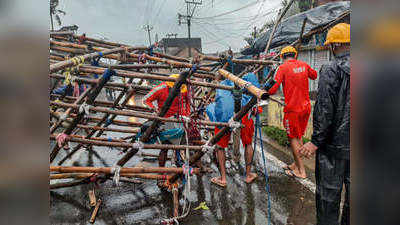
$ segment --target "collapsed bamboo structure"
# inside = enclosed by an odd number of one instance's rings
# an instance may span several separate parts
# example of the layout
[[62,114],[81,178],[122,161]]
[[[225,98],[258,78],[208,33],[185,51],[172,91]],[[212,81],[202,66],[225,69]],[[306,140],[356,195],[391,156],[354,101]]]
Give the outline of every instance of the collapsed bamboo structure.
[[[50,138],[52,142],[50,152],[50,180],[68,180],[67,182],[51,183],[50,189],[64,188],[91,183],[98,179],[108,180],[112,177],[127,181],[131,178],[162,181],[162,186],[172,191],[174,205],[173,216],[177,217],[179,213],[178,194],[178,187],[183,174],[190,173],[201,175],[203,171],[195,165],[206,152],[210,150],[222,137],[232,129],[229,123],[207,121],[201,108],[205,107],[211,97],[211,93],[218,89],[231,90],[235,87],[218,84],[221,78],[232,80],[239,88],[246,89],[253,97],[233,118],[237,123],[260,99],[264,100],[269,97],[266,91],[252,85],[226,70],[228,63],[219,57],[201,55],[195,59],[189,59],[165,54],[161,52],[153,51],[152,47],[134,46],[100,40],[67,32],[50,32],[50,66],[49,77],[52,82],[50,86]],[[154,133],[164,121],[195,126],[200,130],[209,130],[217,126],[223,128],[208,140],[191,140],[184,145],[176,145],[161,143],[148,143]],[[169,150],[188,150],[193,153],[188,160],[190,168],[154,167],[123,167],[133,157],[158,156],[145,152],[150,149]],[[100,146],[104,146],[118,149],[122,155],[113,167],[80,167],[62,166],[77,152],[83,149],[89,151]],[[191,106],[195,116],[185,120],[180,118],[164,117],[183,85],[190,86],[193,101]],[[154,82],[174,82],[167,99],[159,112],[135,102],[155,87]],[[276,63],[276,61],[231,59],[232,63],[248,66],[266,66]],[[97,97],[105,92],[115,94],[106,100]],[[152,121],[150,126],[141,131],[143,124],[140,119]],[[74,143],[73,148],[60,156],[60,150],[67,148],[69,143]],[[110,132],[120,134],[121,138],[110,138]],[[178,78],[168,77],[173,73],[180,73]],[[136,139],[136,134],[142,132],[140,139]],[[85,90],[80,92],[82,86]]]

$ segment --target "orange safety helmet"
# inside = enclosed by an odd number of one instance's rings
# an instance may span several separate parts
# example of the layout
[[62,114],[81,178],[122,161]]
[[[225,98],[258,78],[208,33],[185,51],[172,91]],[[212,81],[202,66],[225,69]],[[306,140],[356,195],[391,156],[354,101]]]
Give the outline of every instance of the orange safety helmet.
[[287,46],[285,47],[281,50],[280,57],[283,58],[283,55],[287,53],[295,53],[295,58],[297,58],[298,53],[296,49],[292,46]]
[[326,45],[334,43],[350,43],[350,24],[344,23],[340,23],[334,26],[328,31],[326,41],[324,45]]
[[[173,87],[175,82],[171,81],[167,81],[165,82],[168,87],[171,88]],[[181,93],[183,93],[187,92],[187,87],[184,83],[181,87]],[[168,77],[177,78],[179,77],[179,74],[173,74]]]

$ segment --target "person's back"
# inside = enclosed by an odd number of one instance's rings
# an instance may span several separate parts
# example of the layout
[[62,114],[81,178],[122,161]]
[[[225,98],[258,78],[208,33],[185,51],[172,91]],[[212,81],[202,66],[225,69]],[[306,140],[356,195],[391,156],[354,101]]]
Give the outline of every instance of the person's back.
[[[162,107],[167,99],[170,91],[174,84],[174,82],[162,82],[162,83],[153,88],[148,94],[144,96],[143,100],[143,104],[148,106],[159,111]],[[190,105],[188,97],[187,88],[185,84],[181,89],[181,93],[176,96],[168,110],[164,116],[166,118],[174,116],[179,112],[179,115],[184,116],[188,116],[190,113]],[[157,103],[157,107],[154,106],[153,103],[155,100]],[[175,74],[170,76],[175,78],[178,76]]]
[[297,50],[291,46],[287,46],[281,50],[281,58],[283,59],[284,63],[279,67],[275,77],[276,84],[268,91],[270,95],[274,94],[278,89],[281,83],[283,86],[283,90],[285,101],[283,124],[285,128],[291,146],[294,159],[294,163],[285,167],[285,173],[290,176],[302,178],[306,178],[306,174],[303,162],[299,156],[298,151],[302,143],[302,138],[305,132],[308,122],[309,116],[311,112],[311,107],[309,95],[309,79],[315,80],[317,77],[317,72],[304,62],[297,60]]
[[[314,129],[312,142],[322,147],[337,158],[350,159],[350,54],[347,52],[336,56],[334,61],[322,67],[320,73],[320,79],[324,79],[322,81],[326,88],[320,89],[317,98],[317,102],[315,110],[320,117],[315,119],[317,120],[322,124],[329,124],[329,129]],[[325,114],[327,105],[320,102],[326,102],[327,95],[331,97],[329,101],[331,103],[328,107],[332,107],[332,115]],[[324,134],[328,132],[332,135],[328,138]]]

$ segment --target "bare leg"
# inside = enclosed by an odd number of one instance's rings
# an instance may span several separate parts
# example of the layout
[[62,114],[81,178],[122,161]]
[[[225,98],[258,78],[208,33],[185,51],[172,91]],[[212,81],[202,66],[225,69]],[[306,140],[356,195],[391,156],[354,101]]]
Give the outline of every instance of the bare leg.
[[246,183],[251,183],[257,176],[257,174],[251,172],[251,168],[254,152],[254,150],[250,143],[245,147],[245,154],[246,172]]
[[225,154],[224,149],[221,148],[217,146],[217,158],[219,166],[219,169],[221,176],[217,178],[212,178],[219,184],[221,184],[226,186],[226,168],[225,164],[226,162],[226,158]]
[[291,140],[290,138],[290,143],[292,150],[295,166],[294,170],[293,168],[293,173],[297,176],[302,178],[306,178],[307,176],[306,174],[304,165],[302,160],[300,156],[299,150],[302,145],[302,143],[300,139],[296,138],[292,138]]
[[[298,170],[298,168],[295,162],[295,161],[287,167],[291,168],[289,169],[293,171],[294,170]],[[300,143],[302,146],[303,144],[303,142],[301,138]],[[292,150],[293,152],[293,148],[292,146]]]

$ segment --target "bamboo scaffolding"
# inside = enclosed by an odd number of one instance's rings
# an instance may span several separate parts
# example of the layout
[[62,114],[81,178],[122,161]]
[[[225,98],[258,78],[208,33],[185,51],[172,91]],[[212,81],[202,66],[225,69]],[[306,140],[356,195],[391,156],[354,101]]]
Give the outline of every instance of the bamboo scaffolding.
[[[52,32],[50,43],[50,69],[49,78],[57,80],[65,80],[65,75],[58,74],[69,67],[74,68],[73,80],[79,84],[87,84],[92,87],[78,97],[66,96],[67,91],[62,95],[50,94],[50,106],[56,107],[58,111],[50,111],[50,130],[60,132],[49,135],[50,140],[55,140],[58,135],[62,133],[67,135],[64,141],[75,143],[73,149],[57,162],[58,166],[50,166],[50,180],[75,179],[68,182],[50,184],[50,189],[62,188],[91,183],[94,176],[102,182],[110,179],[115,171],[115,167],[65,167],[60,165],[80,149],[85,146],[91,152],[93,147],[110,147],[126,153],[115,163],[122,168],[118,171],[122,181],[132,183],[139,182],[128,178],[163,180],[173,186],[172,192],[173,202],[173,216],[179,216],[179,191],[176,187],[182,174],[187,172],[181,168],[157,167],[123,167],[133,156],[159,158],[158,154],[148,153],[156,150],[163,151],[188,149],[195,154],[189,157],[190,165],[194,165],[205,153],[202,145],[207,144],[212,146],[231,130],[229,123],[213,122],[206,120],[196,119],[200,129],[213,129],[216,125],[223,128],[207,142],[203,140],[190,140],[189,145],[153,144],[146,144],[151,135],[161,122],[184,123],[180,119],[163,117],[180,91],[182,84],[192,85],[194,89],[192,98],[194,111],[208,103],[203,100],[209,98],[215,89],[233,90],[234,87],[219,84],[219,79],[223,77],[233,81],[238,87],[245,88],[254,96],[232,119],[238,122],[257,103],[257,99],[268,99],[268,93],[246,82],[238,77],[226,71],[227,63],[222,67],[223,58],[208,56],[201,56],[200,60],[215,61],[211,64],[202,64],[198,61],[157,52],[153,52],[151,48],[142,46],[136,47],[63,32]],[[133,96],[144,95],[154,87],[142,85],[144,80],[170,81],[174,82],[174,86],[170,89],[168,97],[157,116],[152,109],[138,105],[129,104]],[[142,135],[140,141],[146,143],[142,145],[136,140],[135,135],[143,124],[139,122],[116,120],[117,116],[146,119],[154,121]],[[109,82],[102,77],[98,79],[91,78],[91,74],[103,74],[107,68],[115,71],[115,77],[128,78],[128,82]],[[243,64],[249,68],[254,65],[274,65],[276,61],[232,59],[233,63]],[[103,89],[118,91],[117,97],[112,101],[95,99]],[[84,102],[89,105],[89,110],[100,114],[101,116],[86,115],[78,110]],[[100,57],[112,60],[107,63],[103,60],[96,66],[85,64],[89,60]],[[181,72],[178,78],[169,77],[170,73],[165,72],[173,68],[178,68]],[[50,154],[50,163],[54,160],[60,149],[56,143]],[[129,134],[129,136],[113,138],[107,134],[113,132],[120,134]],[[138,59],[143,56],[149,64],[142,64]],[[202,94],[205,89],[210,92],[202,99]],[[200,168],[194,168],[194,174],[200,174]],[[73,55],[73,58],[66,60],[66,55]],[[82,135],[80,130],[85,130],[86,134]],[[133,80],[141,82],[133,85]],[[66,87],[71,91],[72,85]],[[137,154],[140,149],[142,154]],[[94,215],[90,221],[94,221]]]

